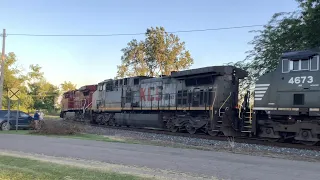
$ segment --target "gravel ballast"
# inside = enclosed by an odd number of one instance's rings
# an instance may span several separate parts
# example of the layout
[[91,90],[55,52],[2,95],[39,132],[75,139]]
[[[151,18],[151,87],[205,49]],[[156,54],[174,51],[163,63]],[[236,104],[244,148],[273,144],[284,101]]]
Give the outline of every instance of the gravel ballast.
[[291,148],[278,147],[274,147],[263,145],[252,144],[232,142],[215,140],[201,139],[186,137],[161,134],[146,132],[140,132],[128,130],[115,129],[111,128],[103,127],[99,127],[87,125],[83,125],[84,133],[96,134],[103,135],[110,137],[119,138],[136,141],[145,144],[159,145],[166,146],[170,146],[184,148],[192,148],[206,150],[219,151],[258,156],[263,156],[295,160],[312,161],[320,162],[320,151],[312,150],[307,150]]

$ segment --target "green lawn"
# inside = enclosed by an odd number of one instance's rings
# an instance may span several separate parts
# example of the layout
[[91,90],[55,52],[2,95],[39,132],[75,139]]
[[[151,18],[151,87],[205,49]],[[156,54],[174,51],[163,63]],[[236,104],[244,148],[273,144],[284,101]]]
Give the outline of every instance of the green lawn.
[[123,180],[148,179],[136,176],[105,171],[99,170],[91,170],[82,168],[78,168],[71,166],[61,165],[52,163],[37,161],[39,160],[33,160],[25,158],[20,158],[8,156],[0,156],[0,179],[3,180],[49,180],[61,180],[65,179],[74,180],[74,179],[81,180],[98,180],[102,179]]
[[26,135],[45,136],[50,137],[67,138],[80,139],[87,140],[91,140],[107,142],[127,143],[132,144],[138,144],[149,145],[160,146],[178,148],[184,148],[202,150],[209,150],[208,148],[200,146],[196,146],[186,145],[175,143],[168,143],[159,141],[145,140],[132,139],[116,137],[99,135],[93,134],[85,134],[65,135],[49,135],[37,134],[29,133],[32,131],[26,130],[17,130],[19,131],[14,130],[6,131],[1,131],[0,129],[0,134],[17,134]]
[[110,137],[106,137],[101,135],[91,134],[84,134],[66,135],[48,135],[36,134],[30,133],[33,131],[25,130],[17,130],[19,131],[13,130],[9,130],[11,131],[0,131],[0,134],[14,134],[27,135],[31,135],[40,136],[38,135],[44,136],[53,137],[70,138],[88,140],[92,140],[108,142],[117,142],[130,143],[134,143],[133,141],[129,141],[121,139],[114,139]]
[[46,115],[45,114],[44,119],[49,120],[53,120],[51,119],[55,120],[60,119],[60,116],[58,115]]

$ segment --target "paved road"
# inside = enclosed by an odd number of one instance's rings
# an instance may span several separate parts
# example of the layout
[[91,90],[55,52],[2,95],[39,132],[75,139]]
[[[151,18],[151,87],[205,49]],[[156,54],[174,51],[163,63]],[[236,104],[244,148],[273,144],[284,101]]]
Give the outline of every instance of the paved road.
[[112,143],[84,140],[56,138],[38,136],[16,135],[10,135],[0,134],[0,149],[26,152],[27,153],[38,153],[53,156],[79,158],[119,164],[145,166],[151,168],[158,168],[184,172],[198,173],[219,178],[240,180],[241,179],[251,180],[255,179],[268,180],[272,179],[283,180],[292,180],[299,179],[318,180],[320,176],[320,163],[316,163],[286,160],[233,154],[229,153],[204,151],[150,146],[144,145],[117,143]]

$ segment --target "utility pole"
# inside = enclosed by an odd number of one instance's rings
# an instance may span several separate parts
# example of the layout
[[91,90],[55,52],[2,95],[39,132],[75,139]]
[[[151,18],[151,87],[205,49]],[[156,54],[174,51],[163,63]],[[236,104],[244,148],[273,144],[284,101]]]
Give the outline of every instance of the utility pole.
[[2,46],[1,67],[0,85],[0,110],[2,110],[2,102],[3,90],[4,74],[5,54],[5,43],[6,33],[6,29],[3,29],[3,35],[2,33],[3,41]]

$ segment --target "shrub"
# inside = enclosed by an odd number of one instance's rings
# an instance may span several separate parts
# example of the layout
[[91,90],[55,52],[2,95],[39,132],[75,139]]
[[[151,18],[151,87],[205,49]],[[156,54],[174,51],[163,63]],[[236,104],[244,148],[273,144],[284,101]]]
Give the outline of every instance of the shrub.
[[49,135],[72,135],[77,134],[82,132],[82,127],[81,129],[79,125],[74,124],[59,120],[42,120],[44,121],[40,121],[39,128],[37,129],[33,128],[35,127],[34,124],[31,125],[34,130],[32,133],[42,134]]

